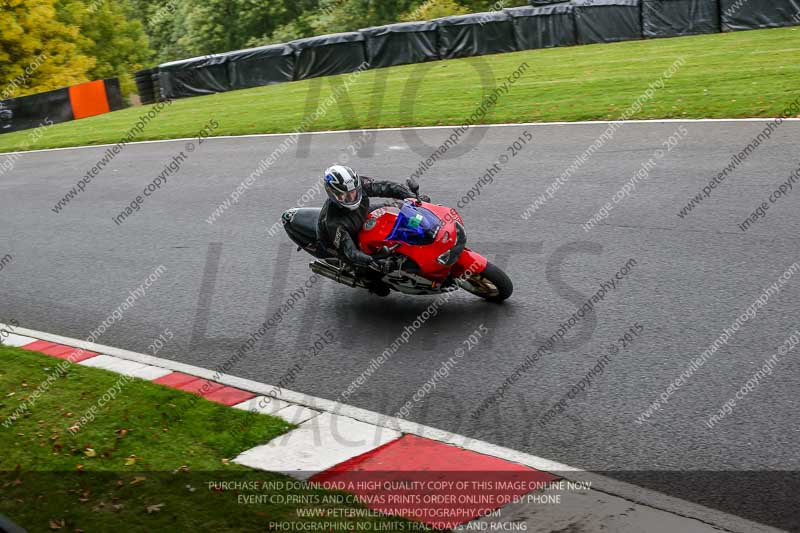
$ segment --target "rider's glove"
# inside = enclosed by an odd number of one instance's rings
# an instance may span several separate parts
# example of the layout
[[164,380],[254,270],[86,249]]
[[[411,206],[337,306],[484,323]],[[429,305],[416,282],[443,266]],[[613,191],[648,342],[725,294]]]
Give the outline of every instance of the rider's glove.
[[424,202],[429,203],[431,202],[431,198],[428,195],[420,194],[419,197],[420,200]]

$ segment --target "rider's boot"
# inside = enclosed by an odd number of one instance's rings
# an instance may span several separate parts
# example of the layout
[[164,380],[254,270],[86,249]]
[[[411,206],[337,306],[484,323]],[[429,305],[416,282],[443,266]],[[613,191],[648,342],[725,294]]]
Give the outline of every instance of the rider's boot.
[[391,290],[389,286],[380,281],[375,281],[377,282],[370,283],[368,288],[369,292],[376,295],[382,297],[386,297],[390,295]]

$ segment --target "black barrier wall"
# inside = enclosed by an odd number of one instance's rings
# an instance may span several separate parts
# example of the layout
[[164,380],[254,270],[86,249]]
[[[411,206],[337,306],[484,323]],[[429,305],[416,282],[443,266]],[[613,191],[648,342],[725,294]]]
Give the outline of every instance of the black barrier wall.
[[270,85],[278,83],[292,81],[294,77],[295,65],[294,49],[287,44],[279,44],[232,52],[225,54],[228,73],[229,82],[232,89],[240,89]]
[[529,7],[509,8],[504,10],[512,19],[518,49],[533,49],[575,45],[577,43],[574,19],[573,6],[565,3],[541,7]]
[[[443,18],[432,21],[395,24],[364,29],[360,31],[307,38],[288,43],[169,63],[152,69],[153,99],[178,98],[351,72],[365,67],[376,68],[435,60],[580,44],[604,43],[649,38],[678,36],[775,27],[800,24],[800,0],[531,0],[532,7],[511,8],[493,12]],[[143,70],[136,80],[144,102],[152,97]]]
[[517,46],[511,18],[505,12],[490,12],[440,18],[433,21],[438,25],[439,37],[439,55],[443,59],[473,56],[516,51],[520,49]]
[[163,96],[169,99],[204,95],[227,91],[232,89],[228,72],[227,55],[211,55],[168,63],[159,66],[161,91]]
[[799,24],[796,18],[800,12],[800,0],[719,0],[720,4],[722,31],[746,30],[760,28],[768,28],[795,25]]
[[122,96],[121,86],[118,78],[112,78],[104,80],[107,102],[109,107],[109,111],[112,111],[122,109],[125,105]]
[[347,32],[298,40],[289,43],[296,51],[296,57],[294,79],[299,80],[322,76],[326,76],[352,72],[361,69],[366,62],[365,37],[359,32]]
[[670,37],[699,34],[716,33],[720,31],[718,0],[642,0],[642,12],[643,32],[644,38]]
[[141,103],[146,105],[154,103],[156,101],[156,97],[155,93],[156,89],[153,79],[153,73],[154,69],[145,69],[136,72],[134,76],[137,87],[137,90],[140,97]]
[[435,22],[422,21],[396,24],[367,28],[360,30],[366,39],[367,60],[372,68],[377,68],[416,63],[439,59],[438,46],[438,26]]
[[161,78],[160,67],[155,67],[152,71],[151,75],[154,89],[154,101],[159,102],[164,100],[163,90],[162,89],[160,80]]
[[32,95],[0,101],[0,106],[8,110],[12,115],[8,122],[4,122],[4,127],[0,129],[0,133],[6,133],[35,128],[49,121],[54,124],[74,120],[68,88],[63,88]]
[[640,0],[573,0],[577,38],[579,44],[588,44],[642,39],[641,10]]
[[112,78],[26,96],[0,101],[0,134],[36,128],[43,125],[50,125],[122,109],[124,106],[118,78]]

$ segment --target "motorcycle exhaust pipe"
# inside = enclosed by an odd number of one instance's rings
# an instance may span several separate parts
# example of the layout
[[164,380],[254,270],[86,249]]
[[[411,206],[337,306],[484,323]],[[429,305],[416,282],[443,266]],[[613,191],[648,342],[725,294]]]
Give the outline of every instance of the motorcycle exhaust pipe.
[[310,264],[310,268],[312,272],[353,288],[358,286],[363,288],[363,285],[356,277],[351,274],[335,268],[325,263],[317,261]]

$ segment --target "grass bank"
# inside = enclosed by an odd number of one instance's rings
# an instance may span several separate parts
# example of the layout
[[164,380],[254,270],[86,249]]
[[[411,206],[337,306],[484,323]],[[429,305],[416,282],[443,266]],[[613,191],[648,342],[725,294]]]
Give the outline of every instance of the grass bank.
[[[615,120],[681,56],[686,62],[631,119],[766,117],[778,116],[796,96],[800,80],[800,27],[785,28],[537,50],[364,71],[350,86],[346,96],[310,126],[309,131],[337,129],[463,124],[480,103],[485,85],[500,84],[520,65],[527,63],[527,70],[482,122],[510,122]],[[345,75],[175,101],[135,139],[147,140],[197,136],[212,119],[219,123],[212,135],[291,132],[333,92],[331,81],[341,84]],[[29,131],[0,135],[0,153],[20,149],[50,148],[118,142],[148,108],[137,107],[83,120],[53,126],[31,144]],[[313,88],[321,86],[319,97],[308,100]]]
[[[0,345],[0,512],[30,532],[49,531],[243,531],[272,530],[270,524],[314,523],[347,524],[349,510],[364,510],[348,495],[299,486],[286,476],[256,471],[232,463],[230,459],[249,448],[266,442],[293,428],[283,420],[267,416],[257,416],[203,400],[190,409],[193,395],[139,380],[127,384],[115,399],[100,409],[95,420],[74,434],[68,429],[120,379],[118,374],[76,365],[39,398],[31,410],[8,426],[2,422],[54,371],[59,359]],[[357,521],[390,530],[402,521],[381,517],[359,517]],[[331,509],[334,513],[320,518],[302,515]]]

